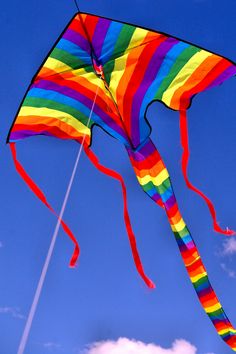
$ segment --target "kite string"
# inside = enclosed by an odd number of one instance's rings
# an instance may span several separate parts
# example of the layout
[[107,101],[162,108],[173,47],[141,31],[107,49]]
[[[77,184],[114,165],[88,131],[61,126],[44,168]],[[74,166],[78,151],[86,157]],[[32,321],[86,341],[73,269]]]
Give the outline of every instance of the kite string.
[[79,13],[81,12],[79,7],[78,2],[77,0],[74,0],[74,2]]
[[[61,209],[57,223],[54,231],[52,239],[42,271],[30,310],[26,323],[17,353],[18,354],[23,354],[25,349],[31,328],[34,317],[37,307],[44,283],[49,265],[51,259],[55,244],[57,238],[61,220],[63,216],[67,203],[73,182],[78,165],[81,155],[86,136],[86,134],[84,134],[76,159],[70,180],[67,189]],[[93,112],[98,93],[99,85],[97,88],[95,96],[87,123],[88,128]]]

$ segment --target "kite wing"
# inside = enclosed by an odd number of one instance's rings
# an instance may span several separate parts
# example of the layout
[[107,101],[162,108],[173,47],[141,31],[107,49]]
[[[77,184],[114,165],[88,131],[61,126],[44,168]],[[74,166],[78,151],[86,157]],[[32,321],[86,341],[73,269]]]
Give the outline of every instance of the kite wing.
[[[211,213],[216,231],[228,234],[233,232],[222,230],[217,223],[214,207],[209,199],[188,181],[187,168],[189,155],[186,111],[190,105],[192,97],[202,91],[218,85],[236,74],[236,64],[223,57],[169,35],[88,14],[78,13],[69,24],[34,78],[28,90],[8,136],[8,142],[13,143],[27,137],[41,134],[66,139],[73,139],[80,143],[84,142],[84,148],[89,158],[104,174],[107,170],[101,166],[89,147],[91,143],[91,129],[94,124],[98,125],[125,145],[139,182],[146,193],[165,210],[182,256],[184,263],[202,306],[210,318],[218,333],[231,348],[236,352],[236,332],[226,315],[209,281],[208,276],[192,237],[180,213],[167,170],[159,153],[149,137],[151,130],[146,118],[147,107],[155,100],[162,102],[169,108],[180,112],[181,140],[184,151],[182,161],[182,167],[187,185],[205,199]],[[94,103],[93,119],[89,120],[89,114]],[[135,245],[133,235],[130,239],[131,245]],[[13,155],[16,163],[16,157],[13,150]],[[140,273],[144,277],[142,268]]]

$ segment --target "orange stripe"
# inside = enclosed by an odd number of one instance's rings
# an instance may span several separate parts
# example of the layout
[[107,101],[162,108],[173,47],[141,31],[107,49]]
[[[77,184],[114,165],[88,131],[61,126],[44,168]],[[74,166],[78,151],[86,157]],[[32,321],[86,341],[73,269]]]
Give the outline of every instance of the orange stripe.
[[139,46],[132,49],[128,55],[125,68],[124,67],[124,72],[116,90],[117,104],[118,104],[120,113],[123,118],[124,114],[124,106],[123,108],[124,100],[124,94],[126,91],[132,75],[135,69],[137,61],[140,56],[145,49],[145,44],[149,41],[150,41],[152,37],[148,32],[147,35]]
[[192,74],[183,86],[182,86],[177,90],[175,92],[173,96],[172,97],[170,106],[171,105],[178,106],[179,108],[180,104],[180,99],[184,92],[190,90],[195,86],[199,84],[208,74],[221,60],[220,56],[212,55],[204,60],[201,64]]
[[154,41],[147,40],[150,41],[143,45],[144,49],[136,60],[135,66],[131,76],[127,81],[127,85],[123,94],[123,118],[125,122],[125,126],[126,126],[130,136],[132,137],[132,129],[133,131],[132,122],[132,113],[133,99],[139,87],[142,83],[146,73],[147,68],[152,60],[154,54],[157,50],[160,45],[167,39],[164,35],[159,37]]
[[208,75],[204,80],[190,90],[184,92],[181,98],[181,108],[184,109],[189,106],[189,100],[193,95],[206,89],[207,89],[210,84],[219,76],[229,67],[233,64],[223,58],[214,68]]

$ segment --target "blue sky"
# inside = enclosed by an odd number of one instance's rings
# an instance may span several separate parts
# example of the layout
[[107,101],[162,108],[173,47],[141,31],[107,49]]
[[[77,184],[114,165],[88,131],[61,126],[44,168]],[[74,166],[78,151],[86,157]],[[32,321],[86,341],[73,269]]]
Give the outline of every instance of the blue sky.
[[[94,128],[93,149],[105,165],[115,169],[122,174],[127,184],[129,209],[141,256],[147,273],[157,285],[155,291],[147,290],[135,271],[123,221],[121,192],[118,183],[96,171],[83,154],[65,215],[66,220],[76,235],[81,247],[79,266],[75,271],[67,267],[73,246],[61,230],[59,235],[26,350],[27,354],[67,353],[82,353],[87,344],[102,341],[115,341],[122,337],[146,343],[153,343],[160,348],[171,348],[174,340],[183,339],[197,348],[186,354],[227,354],[232,352],[218,336],[209,320],[202,310],[185,270],[167,220],[163,212],[143,193],[136,180],[123,146],[99,129]],[[11,354],[16,352],[56,221],[27,188],[14,169],[9,150],[5,140],[16,111],[31,79],[55,41],[76,11],[74,1],[36,0],[13,1],[1,3],[0,19],[2,36],[1,69],[0,187],[1,199],[0,230],[0,353]],[[196,97],[189,111],[189,121],[191,156],[189,174],[193,182],[210,196],[216,207],[221,225],[236,228],[235,211],[236,145],[235,80],[231,79],[222,85]],[[235,44],[235,1],[205,0],[153,1],[145,0],[106,0],[86,1],[80,0],[81,10],[166,32],[223,55],[236,61]],[[207,208],[200,198],[188,190],[184,183],[180,167],[181,154],[178,113],[171,111],[156,102],[149,108],[148,117],[153,129],[152,138],[167,164],[182,212],[202,255],[212,283],[230,319],[236,324],[235,300],[236,296],[236,249],[234,241],[228,243],[225,237],[214,233]],[[78,144],[45,137],[37,137],[18,143],[18,153],[23,165],[46,194],[56,210],[60,208],[78,149]],[[109,354],[104,351],[95,348],[92,354]]]

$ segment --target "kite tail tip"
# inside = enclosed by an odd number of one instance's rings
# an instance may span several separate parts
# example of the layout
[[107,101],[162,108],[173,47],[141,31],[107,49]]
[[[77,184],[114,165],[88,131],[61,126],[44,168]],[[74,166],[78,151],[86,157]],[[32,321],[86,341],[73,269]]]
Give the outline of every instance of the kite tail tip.
[[156,288],[156,285],[151,281],[150,280],[149,288],[153,290],[154,289]]
[[78,264],[77,265],[79,256],[80,253],[80,250],[78,245],[76,245],[72,256],[70,260],[69,267],[72,268],[76,268]]
[[226,231],[226,235],[231,236],[236,236],[236,231],[228,229]]
[[155,290],[156,286],[154,282],[150,279],[146,277],[144,277],[146,278],[142,277],[144,281],[148,287],[148,288],[153,290],[154,288]]
[[232,230],[227,227],[226,229],[222,229],[218,224],[214,224],[214,230],[219,233],[223,234],[227,236],[234,236],[236,235],[236,231]]

